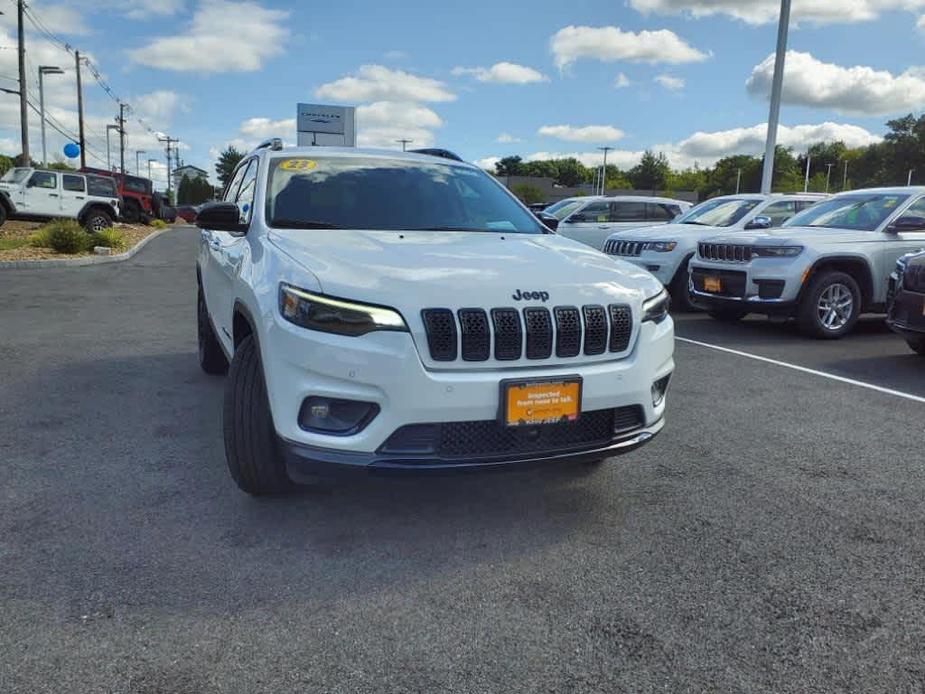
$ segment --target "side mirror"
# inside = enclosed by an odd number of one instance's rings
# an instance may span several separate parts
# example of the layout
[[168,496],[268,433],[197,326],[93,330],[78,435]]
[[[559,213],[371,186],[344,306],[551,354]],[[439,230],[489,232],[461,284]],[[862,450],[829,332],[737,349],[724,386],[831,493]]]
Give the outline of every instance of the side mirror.
[[534,213],[538,220],[551,230],[556,231],[559,225],[559,219],[551,214],[542,211],[540,212]]
[[887,227],[887,232],[899,233],[905,231],[918,231],[925,230],[925,217],[915,216],[903,216],[895,221]]
[[758,215],[745,225],[746,230],[770,229],[772,225],[772,220],[769,216],[763,215]]
[[235,233],[246,233],[247,225],[240,223],[240,211],[236,203],[224,202],[216,202],[204,205],[198,214],[195,222],[196,226],[202,229]]
[[582,223],[588,221],[586,216],[582,213],[578,212],[573,214],[562,221],[566,223]]

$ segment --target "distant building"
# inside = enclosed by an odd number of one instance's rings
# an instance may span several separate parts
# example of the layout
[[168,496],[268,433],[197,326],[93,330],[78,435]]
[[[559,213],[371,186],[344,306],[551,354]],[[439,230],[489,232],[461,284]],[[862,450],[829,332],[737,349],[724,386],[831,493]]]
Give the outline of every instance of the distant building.
[[198,178],[208,180],[208,172],[198,167],[190,165],[183,165],[174,170],[172,175],[177,184],[186,176],[191,180]]

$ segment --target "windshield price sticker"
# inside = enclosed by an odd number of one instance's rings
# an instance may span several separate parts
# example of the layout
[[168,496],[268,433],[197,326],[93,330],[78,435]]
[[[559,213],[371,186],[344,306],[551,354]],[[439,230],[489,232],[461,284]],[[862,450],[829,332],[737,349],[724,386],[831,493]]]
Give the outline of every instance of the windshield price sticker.
[[279,164],[279,168],[288,171],[309,171],[316,168],[317,164],[314,160],[306,159],[288,159],[283,161]]

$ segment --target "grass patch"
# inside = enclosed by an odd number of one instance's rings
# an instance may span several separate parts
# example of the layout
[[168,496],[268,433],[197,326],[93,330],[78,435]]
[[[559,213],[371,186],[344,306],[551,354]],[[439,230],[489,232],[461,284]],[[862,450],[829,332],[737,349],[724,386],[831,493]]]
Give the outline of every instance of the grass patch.
[[30,245],[30,239],[27,237],[22,237],[18,238],[0,238],[0,251],[11,250],[23,247]]
[[152,219],[149,224],[152,227],[158,229],[165,229],[168,225],[164,220],[158,219]]
[[126,245],[126,241],[125,234],[121,231],[115,228],[108,228],[91,235],[90,247],[97,246],[107,247],[117,251],[121,251],[125,249]]

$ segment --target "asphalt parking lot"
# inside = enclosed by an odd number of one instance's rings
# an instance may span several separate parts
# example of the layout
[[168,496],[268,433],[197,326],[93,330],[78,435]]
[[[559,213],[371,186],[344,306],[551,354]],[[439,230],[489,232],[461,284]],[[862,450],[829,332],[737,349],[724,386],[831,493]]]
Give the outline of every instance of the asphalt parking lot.
[[328,485],[282,499],[254,500],[237,491],[225,468],[220,431],[222,380],[204,375],[196,363],[194,258],[196,231],[188,228],[161,236],[128,263],[84,268],[0,271],[0,452],[0,692],[424,692],[855,691],[922,692],[925,686],[925,402],[925,363],[873,318],[857,334],[836,344],[803,340],[792,328],[757,319],[724,326],[698,315],[678,318],[678,336],[910,394],[909,398],[680,340],[667,429],[654,443],[587,476],[554,470],[425,479],[376,479]]

